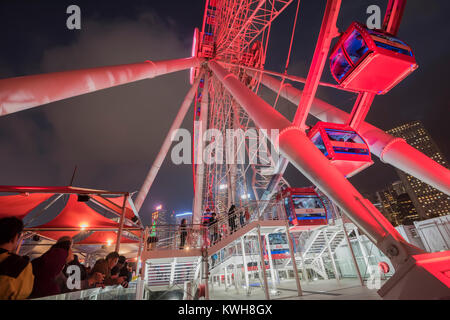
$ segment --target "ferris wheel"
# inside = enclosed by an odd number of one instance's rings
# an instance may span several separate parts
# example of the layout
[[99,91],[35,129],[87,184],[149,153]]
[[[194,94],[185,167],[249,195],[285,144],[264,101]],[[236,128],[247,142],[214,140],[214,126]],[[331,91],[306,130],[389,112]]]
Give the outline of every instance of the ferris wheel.
[[[194,123],[194,156],[203,157],[199,137],[203,137],[205,129],[214,130],[220,133],[226,147],[222,151],[225,161],[207,161],[200,165],[196,160],[193,166],[195,199],[194,204],[194,217],[209,207],[219,213],[225,213],[232,204],[241,204],[253,199],[258,201],[270,183],[276,164],[267,141],[258,136],[258,128],[245,111],[217,78],[208,74],[203,74],[195,102]],[[192,56],[220,61],[233,74],[252,91],[257,93],[261,82],[246,73],[247,68],[259,69],[263,68],[266,58],[271,26],[272,22],[294,1],[250,1],[211,0],[206,2],[203,23],[201,30],[195,28],[192,52]],[[263,151],[266,157],[264,162],[258,161],[257,156],[248,146],[256,146],[255,150]],[[202,68],[191,68],[191,85],[200,74]],[[238,161],[240,150],[248,154],[248,161]],[[277,184],[277,188],[287,184],[286,179],[282,178]]]

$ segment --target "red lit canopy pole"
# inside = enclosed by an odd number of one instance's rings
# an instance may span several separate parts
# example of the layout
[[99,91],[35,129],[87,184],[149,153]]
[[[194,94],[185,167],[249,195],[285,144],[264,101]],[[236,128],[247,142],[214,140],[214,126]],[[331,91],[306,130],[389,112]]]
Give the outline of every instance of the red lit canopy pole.
[[[366,235],[390,259],[401,278],[396,283],[409,278],[409,281],[416,281],[414,288],[418,288],[418,283],[425,288],[430,289],[433,297],[438,297],[448,290],[448,283],[430,275],[437,273],[421,267],[417,261],[428,258],[426,254],[420,255],[423,251],[407,243],[396,230],[379,211],[354,188],[351,184],[328,160],[307,137],[299,127],[293,125],[277,111],[246,87],[232,74],[228,72],[214,61],[210,61],[208,65],[217,77],[236,100],[245,110],[259,128],[269,130],[280,129],[279,142],[279,148],[282,154],[300,171],[344,211],[351,221],[363,231]],[[384,290],[383,295],[389,297],[389,292],[398,296],[409,294],[415,297],[433,298],[423,294],[420,290],[406,291],[397,287],[393,292],[390,288]],[[448,255],[442,258],[442,265],[433,265],[439,268],[449,261]]]
[[102,67],[34,75],[3,79],[0,79],[0,116],[1,116],[64,99],[112,87],[158,76],[199,66],[203,60],[200,58],[193,57],[191,58],[168,60],[154,62],[149,60],[139,63]]

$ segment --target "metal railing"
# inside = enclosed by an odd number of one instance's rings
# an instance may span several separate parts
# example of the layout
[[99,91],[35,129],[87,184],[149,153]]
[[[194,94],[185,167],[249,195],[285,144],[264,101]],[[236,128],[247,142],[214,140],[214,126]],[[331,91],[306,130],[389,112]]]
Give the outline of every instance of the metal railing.
[[57,295],[49,296],[38,298],[32,300],[136,300],[136,282],[130,282],[127,289],[119,285],[93,288],[65,293]]

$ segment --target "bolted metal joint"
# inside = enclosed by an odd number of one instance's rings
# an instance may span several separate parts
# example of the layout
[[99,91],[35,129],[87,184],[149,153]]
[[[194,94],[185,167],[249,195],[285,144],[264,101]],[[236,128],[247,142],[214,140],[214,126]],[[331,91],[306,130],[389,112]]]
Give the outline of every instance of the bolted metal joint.
[[396,245],[392,245],[388,247],[387,252],[388,256],[391,257],[395,257],[399,255],[399,250]]

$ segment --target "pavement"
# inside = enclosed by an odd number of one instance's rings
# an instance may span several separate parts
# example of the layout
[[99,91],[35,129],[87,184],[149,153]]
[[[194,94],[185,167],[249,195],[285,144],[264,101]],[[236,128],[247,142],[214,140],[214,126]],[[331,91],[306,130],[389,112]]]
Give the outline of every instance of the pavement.
[[[370,289],[361,285],[358,279],[349,279],[345,278],[338,281],[334,279],[329,280],[301,281],[303,296],[298,296],[296,284],[294,279],[283,280],[276,285],[276,291],[269,281],[269,287],[271,290],[270,298],[274,300],[381,300],[381,298],[377,293],[377,289]],[[217,284],[211,285],[211,282],[209,286],[211,300],[265,300],[265,295],[264,290],[260,287],[258,283],[252,283],[251,288],[250,295],[246,295],[244,287],[236,289],[235,285],[229,286],[226,290],[223,284],[219,287]]]

